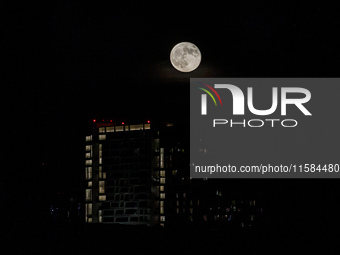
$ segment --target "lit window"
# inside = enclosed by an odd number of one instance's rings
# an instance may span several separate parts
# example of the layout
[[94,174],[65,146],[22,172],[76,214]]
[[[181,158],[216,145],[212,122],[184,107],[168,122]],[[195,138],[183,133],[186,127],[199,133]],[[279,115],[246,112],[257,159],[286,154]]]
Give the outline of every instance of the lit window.
[[88,183],[88,187],[92,187],[92,181],[89,181]]
[[163,222],[165,221],[165,216],[160,216],[160,221]]
[[183,198],[187,197],[186,196],[186,193],[183,193]]
[[99,195],[99,201],[106,201],[106,195]]
[[105,181],[99,181],[99,193],[105,193]]
[[106,127],[106,131],[107,133],[110,132],[114,132],[114,127],[112,126],[110,127]]
[[165,177],[165,171],[163,170],[164,171],[160,171],[160,175],[161,177]]
[[103,179],[106,179],[106,173],[103,173]]
[[160,191],[164,192],[164,186],[160,186]]
[[172,170],[172,175],[176,175],[177,174],[177,170]]
[[130,131],[141,130],[143,130],[143,124],[138,124],[140,125],[130,125]]
[[124,131],[124,126],[116,126],[116,132],[119,132]]
[[164,214],[164,207],[162,207],[164,206],[160,207],[160,214]]
[[165,184],[165,178],[160,178],[160,183]]
[[129,126],[127,125],[125,125],[125,131],[129,131]]
[[191,199],[190,203],[191,207],[193,205],[193,201]]
[[92,178],[92,167],[87,167],[85,168],[86,172],[86,180],[88,180]]
[[102,210],[99,210],[98,213],[99,219],[99,223],[102,223]]
[[190,208],[190,212],[192,215],[193,211],[193,208]]
[[255,206],[255,200],[251,200],[253,201],[250,201],[250,206]]
[[85,158],[91,158],[91,153],[89,152],[85,154]]
[[86,145],[85,148],[86,151],[91,151],[91,149],[92,145]]
[[99,135],[99,140],[106,140],[106,134],[101,134],[103,135]]
[[251,215],[250,218],[251,221],[255,220],[254,219],[254,215]]
[[92,223],[92,218],[88,218],[88,223]]
[[87,165],[92,165],[92,160],[86,160],[85,163]]
[[177,214],[179,214],[179,208],[176,209]]
[[161,193],[160,195],[160,199],[165,199],[165,193]]
[[178,200],[176,204],[177,204],[178,207],[179,205],[179,201]]
[[91,201],[92,199],[92,189],[86,189],[86,201]]
[[99,133],[105,133],[105,127],[100,127],[99,129]]
[[90,203],[91,204],[88,204],[87,210],[89,211],[87,211],[88,215],[92,215],[92,203]]
[[198,206],[200,204],[200,200],[198,200],[197,203]]
[[160,168],[163,169],[164,167],[164,148],[160,148]]
[[92,141],[92,135],[88,136],[86,136],[86,141]]
[[146,130],[150,129],[150,124],[145,124],[144,127],[145,131]]

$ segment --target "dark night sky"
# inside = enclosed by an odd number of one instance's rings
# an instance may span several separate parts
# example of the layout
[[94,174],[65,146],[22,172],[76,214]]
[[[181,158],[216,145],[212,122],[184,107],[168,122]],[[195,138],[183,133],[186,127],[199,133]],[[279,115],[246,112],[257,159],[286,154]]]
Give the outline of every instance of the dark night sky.
[[[4,172],[0,187],[19,198],[40,199],[42,193],[69,192],[79,187],[79,178],[83,175],[84,145],[85,130],[92,118],[119,118],[141,116],[147,118],[161,117],[188,120],[189,77],[339,77],[339,45],[337,8],[322,1],[302,3],[298,1],[227,1],[217,4],[207,2],[159,4],[148,4],[143,1],[131,1],[100,3],[61,1],[40,1],[20,3],[11,1],[5,10],[2,38],[6,45],[2,49],[2,61],[5,65],[1,90],[3,106],[2,117],[7,133],[3,133],[5,156]],[[316,202],[337,200],[338,180],[259,180],[252,182],[254,186],[268,187],[272,194],[277,192],[277,204],[292,205],[304,212]],[[173,46],[180,41],[190,41],[197,45],[202,53],[202,62],[199,68],[192,73],[184,74],[174,70],[169,61],[169,54]],[[8,201],[7,195],[3,193],[2,198]]]

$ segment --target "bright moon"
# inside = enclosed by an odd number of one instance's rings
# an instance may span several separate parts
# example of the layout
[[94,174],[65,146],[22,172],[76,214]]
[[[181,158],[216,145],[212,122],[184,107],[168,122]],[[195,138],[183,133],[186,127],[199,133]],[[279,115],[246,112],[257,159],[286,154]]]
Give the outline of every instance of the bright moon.
[[174,46],[170,54],[170,60],[173,67],[179,71],[184,72],[190,72],[196,69],[199,65],[201,61],[201,53],[197,46],[189,42],[181,42]]

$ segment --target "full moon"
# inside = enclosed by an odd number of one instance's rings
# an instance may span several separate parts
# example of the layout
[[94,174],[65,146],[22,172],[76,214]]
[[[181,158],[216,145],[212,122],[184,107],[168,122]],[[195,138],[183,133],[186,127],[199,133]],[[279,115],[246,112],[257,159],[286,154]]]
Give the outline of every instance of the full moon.
[[201,61],[201,53],[197,46],[189,42],[181,42],[174,46],[170,54],[170,60],[173,67],[179,71],[184,72],[190,72],[196,69],[199,65]]

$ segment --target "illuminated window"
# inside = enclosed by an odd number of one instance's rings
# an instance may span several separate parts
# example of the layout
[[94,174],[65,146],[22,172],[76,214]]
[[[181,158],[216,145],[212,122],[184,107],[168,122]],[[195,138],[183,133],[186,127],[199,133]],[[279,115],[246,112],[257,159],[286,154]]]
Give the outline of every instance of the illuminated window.
[[164,171],[160,171],[160,177],[165,177],[165,171],[163,170]]
[[200,200],[198,200],[197,203],[198,206],[200,204]]
[[92,165],[92,160],[86,160],[85,163],[87,165]]
[[85,158],[91,158],[91,153],[89,152],[85,154]]
[[160,183],[165,184],[165,178],[160,178]]
[[88,180],[92,178],[92,167],[87,167],[85,168],[86,174],[86,180]]
[[105,127],[100,127],[99,129],[99,133],[105,133]]
[[89,205],[88,203],[87,211],[88,215],[92,215],[92,203],[90,203]]
[[183,198],[187,197],[186,196],[186,193],[183,193]]
[[165,193],[160,193],[160,199],[165,199]]
[[106,179],[106,173],[104,171],[103,175],[103,179]]
[[86,199],[85,197],[86,201],[91,201],[92,199],[92,189],[86,189]]
[[92,223],[92,218],[89,217],[88,219],[88,223]]
[[138,124],[140,125],[130,125],[130,131],[139,130],[143,130],[143,124]]
[[102,223],[102,210],[99,210],[98,213],[99,219],[99,223]]
[[99,140],[106,140],[106,134],[101,134],[103,135],[99,135]]
[[92,145],[86,145],[85,148],[86,151],[91,151],[91,149]]
[[190,208],[190,212],[192,215],[193,211],[193,208]]
[[160,168],[163,169],[164,167],[164,148],[160,148]]
[[176,211],[177,214],[179,214],[179,208],[177,208]]
[[193,201],[191,199],[190,201],[190,206],[194,205],[193,204]]
[[164,186],[160,186],[160,191],[164,192]]
[[106,201],[106,195],[99,195],[99,201]]
[[177,170],[172,170],[172,175],[176,175],[177,174]]
[[255,220],[254,219],[254,215],[251,215],[250,218],[251,221]]
[[116,126],[115,128],[117,129],[114,131],[119,132],[124,131],[124,126]]
[[88,141],[92,141],[92,135],[88,136],[87,135],[85,140]]
[[106,131],[107,133],[112,132],[114,132],[114,126],[110,126],[112,127],[106,127]]
[[250,206],[255,206],[255,200],[251,200],[250,202]]
[[179,201],[178,200],[176,204],[177,204],[178,207],[179,205]]
[[92,181],[89,181],[88,183],[88,187],[92,187]]
[[164,206],[161,206],[160,209],[160,214],[164,214]]
[[99,181],[99,193],[105,193],[105,181]]
[[102,166],[99,166],[99,178],[102,179]]
[[165,221],[165,216],[160,216],[160,221],[163,222]]
[[160,226],[164,227],[164,223],[161,223]]
[[129,126],[127,125],[125,125],[125,131],[129,131]]
[[145,130],[149,130],[150,128],[150,124],[145,124],[144,127]]

